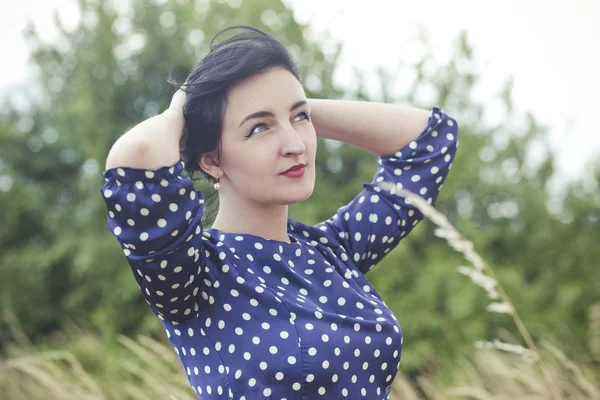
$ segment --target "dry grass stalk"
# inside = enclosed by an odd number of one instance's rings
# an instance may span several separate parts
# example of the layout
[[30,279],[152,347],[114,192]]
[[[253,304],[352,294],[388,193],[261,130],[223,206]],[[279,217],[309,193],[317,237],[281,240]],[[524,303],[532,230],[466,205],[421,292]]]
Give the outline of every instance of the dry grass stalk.
[[438,227],[435,231],[435,235],[446,240],[451,247],[462,254],[471,263],[472,267],[459,267],[458,271],[462,274],[469,276],[474,283],[483,288],[491,299],[499,298],[502,303],[492,303],[490,311],[503,311],[511,316],[524,340],[537,362],[547,384],[551,391],[554,398],[559,399],[563,398],[545,364],[541,358],[536,345],[507,294],[497,279],[493,270],[475,250],[472,242],[464,238],[460,232],[449,221],[446,216],[439,212],[420,196],[388,182],[382,182],[378,185],[383,189],[388,190],[392,193],[404,198],[406,203],[414,205],[422,214],[433,222]]
[[92,400],[104,400],[105,398],[95,381],[86,373],[77,359],[70,353],[63,351],[50,351],[34,355],[21,357],[5,361],[0,365],[2,389],[3,394],[7,399],[32,398],[59,398],[67,400],[75,399]]
[[[191,400],[196,398],[181,370],[181,366],[170,345],[145,337],[134,340],[120,336],[120,343],[127,343],[119,350],[118,359],[101,358],[105,365],[98,369],[94,377],[98,383],[80,366],[84,359],[79,360],[68,351],[47,351],[0,361],[0,397],[4,400],[109,400],[152,400],[156,399]],[[446,388],[437,381],[435,376],[420,377],[413,383],[401,374],[396,377],[392,389],[392,400],[488,399],[499,400],[530,399],[549,399],[552,394],[535,363],[523,362],[522,357],[500,351],[495,347],[477,352],[474,362],[464,360],[455,369],[455,387]],[[554,347],[543,343],[542,348],[562,393],[569,399],[600,399],[600,387],[580,368]],[[99,338],[86,334],[85,346],[89,346],[81,357],[91,354],[93,360],[97,359],[97,354],[106,354],[110,349]]]

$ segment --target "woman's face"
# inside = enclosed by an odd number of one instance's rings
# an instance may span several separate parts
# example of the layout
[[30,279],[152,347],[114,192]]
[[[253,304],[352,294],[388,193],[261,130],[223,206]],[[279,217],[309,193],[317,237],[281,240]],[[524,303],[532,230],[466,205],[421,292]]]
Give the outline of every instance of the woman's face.
[[[236,196],[230,200],[238,202],[255,202],[263,204],[289,205],[307,199],[313,192],[315,177],[316,134],[313,125],[309,120],[310,110],[302,85],[289,71],[280,67],[275,67],[249,78],[229,90],[223,124],[221,154],[218,162],[221,174],[221,196]],[[303,176],[300,170],[286,176],[282,173],[299,164],[305,165]]]

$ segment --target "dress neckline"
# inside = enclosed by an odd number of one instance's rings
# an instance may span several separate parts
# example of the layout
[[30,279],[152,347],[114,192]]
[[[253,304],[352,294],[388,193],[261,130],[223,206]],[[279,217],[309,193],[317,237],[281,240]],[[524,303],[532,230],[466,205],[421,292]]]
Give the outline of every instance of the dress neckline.
[[282,245],[295,245],[299,244],[298,239],[291,235],[289,231],[287,233],[288,239],[290,240],[289,242],[270,239],[265,238],[255,235],[247,233],[231,232],[225,232],[215,228],[205,229],[205,232],[210,233],[214,237],[222,241],[221,237],[226,238],[230,238],[234,240],[241,241],[246,238],[254,241],[263,243],[266,242],[273,244]]

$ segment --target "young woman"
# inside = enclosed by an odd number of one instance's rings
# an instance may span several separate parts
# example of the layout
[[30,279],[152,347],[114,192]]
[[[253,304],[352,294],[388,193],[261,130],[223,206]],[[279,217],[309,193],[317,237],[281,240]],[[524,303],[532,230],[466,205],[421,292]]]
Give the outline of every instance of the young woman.
[[[109,212],[108,225],[123,248],[143,295],[162,323],[196,393],[200,399],[302,399],[387,399],[400,362],[402,334],[397,320],[364,275],[404,238],[423,216],[401,198],[380,189],[376,184],[385,180],[416,193],[434,203],[450,167],[457,147],[457,122],[435,107],[429,111],[392,105],[358,102],[306,99],[296,66],[281,44],[268,35],[247,26],[242,32],[215,45],[189,76],[183,88],[176,93],[168,110],[143,122],[124,134],[114,145],[107,158],[103,194]],[[374,179],[352,200],[327,221],[311,226],[288,218],[288,206],[310,198],[314,185],[317,136],[349,143],[380,155]],[[199,171],[213,181],[219,197],[219,210],[212,228],[203,229],[204,198],[183,171],[190,173]]]

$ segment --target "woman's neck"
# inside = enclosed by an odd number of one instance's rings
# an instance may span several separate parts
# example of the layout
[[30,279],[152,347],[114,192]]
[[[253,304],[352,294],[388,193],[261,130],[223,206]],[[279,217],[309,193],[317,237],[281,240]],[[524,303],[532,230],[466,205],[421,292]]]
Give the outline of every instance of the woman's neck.
[[212,227],[226,233],[234,233],[249,234],[267,239],[275,240],[285,242],[290,241],[287,231],[288,225],[288,205],[276,205],[252,202],[229,201],[221,195],[218,213]]

